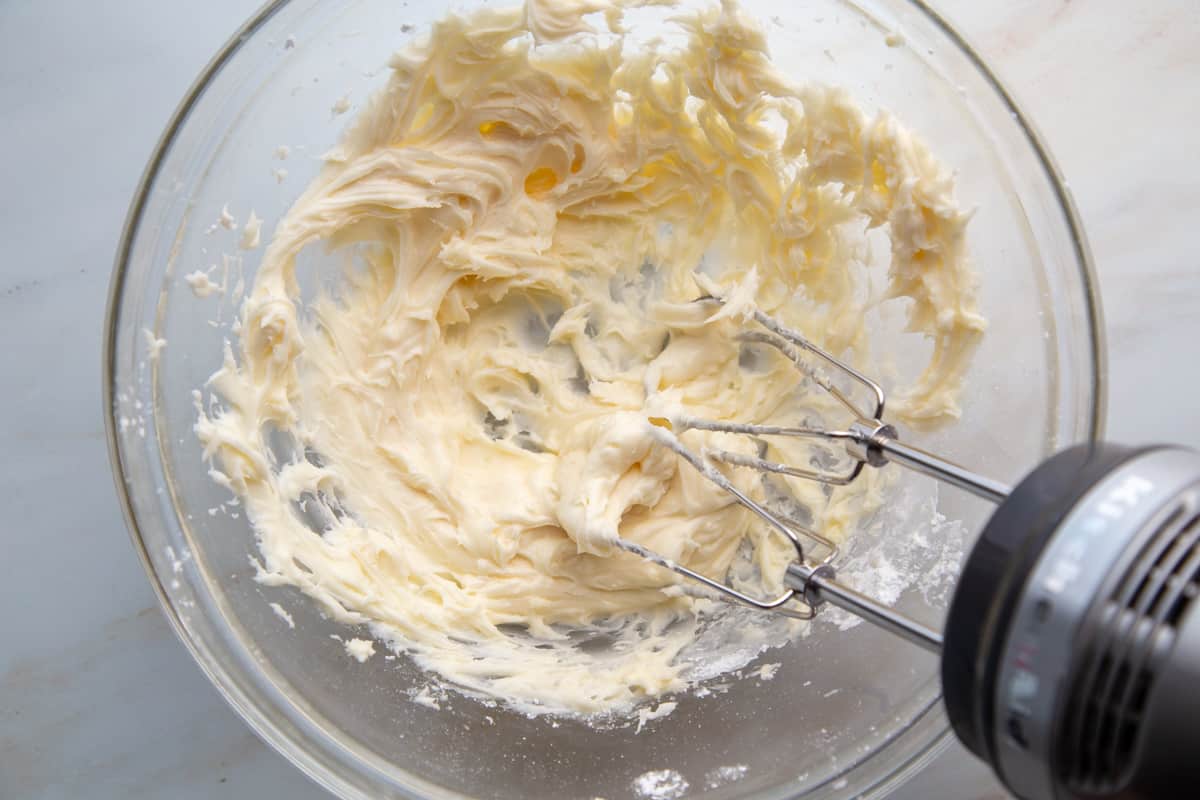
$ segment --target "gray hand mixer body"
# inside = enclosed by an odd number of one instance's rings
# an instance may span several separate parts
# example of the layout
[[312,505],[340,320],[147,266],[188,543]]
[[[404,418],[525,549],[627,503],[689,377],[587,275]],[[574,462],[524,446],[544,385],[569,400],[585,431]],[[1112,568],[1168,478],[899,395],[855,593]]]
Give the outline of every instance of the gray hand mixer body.
[[[895,428],[883,421],[885,397],[879,385],[770,317],[757,311],[746,341],[774,347],[846,408],[853,420],[845,430],[753,425],[688,418],[654,419],[660,440],[792,542],[798,555],[783,578],[787,590],[777,598],[756,598],[627,541],[619,545],[744,604],[809,618],[828,602],[940,655],[944,702],[954,732],[969,750],[988,763],[1012,793],[1026,800],[1143,800],[1195,796],[1200,777],[1200,453],[1176,446],[1132,448],[1108,444],[1082,444],[1059,453],[1038,466],[1013,489],[899,441]],[[942,480],[998,504],[966,560],[941,634],[838,582],[833,563],[807,560],[806,543],[824,539],[748,497],[714,466],[716,462],[841,485],[854,480],[863,469],[894,462]],[[689,428],[756,437],[793,436],[843,443],[853,465],[840,473],[787,465],[744,455],[715,449],[694,454],[678,437]],[[851,399],[854,384],[871,397],[869,410]]]
[[1009,789],[1021,798],[1176,798],[1194,796],[1200,783],[1200,539],[1200,454],[1177,447],[1134,448],[1085,444],[1057,454],[1028,475],[992,515],[967,560],[948,613],[941,664],[944,702],[956,735],[971,751],[989,763]]

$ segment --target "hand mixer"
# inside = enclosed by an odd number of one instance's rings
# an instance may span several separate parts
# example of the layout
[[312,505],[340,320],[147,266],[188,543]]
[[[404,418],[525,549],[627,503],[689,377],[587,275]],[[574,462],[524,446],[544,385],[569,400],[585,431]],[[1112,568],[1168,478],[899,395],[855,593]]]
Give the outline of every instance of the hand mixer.
[[[756,311],[743,340],[773,346],[846,410],[852,421],[843,429],[754,425],[691,418],[653,419],[662,442],[786,538],[797,550],[779,597],[760,599],[628,541],[620,546],[747,605],[808,618],[828,602],[940,656],[944,704],[955,733],[1017,796],[1030,800],[1177,798],[1196,795],[1200,770],[1200,720],[1200,542],[1200,453],[1176,446],[1132,447],[1090,443],[1066,449],[1041,464],[1012,489],[898,440],[897,429],[883,421],[885,394],[878,384],[766,314]],[[865,470],[896,462],[998,504],[964,564],[942,635],[839,582],[832,561],[837,550],[818,534],[747,496],[714,466],[716,462],[845,486]],[[843,444],[851,462],[843,471],[798,467],[718,449],[694,453],[676,435],[690,429],[740,434],[764,441],[772,437],[801,437]],[[856,385],[871,397],[865,410],[841,387]],[[815,543],[829,555],[813,562],[806,551]],[[708,296],[698,302],[723,302]]]

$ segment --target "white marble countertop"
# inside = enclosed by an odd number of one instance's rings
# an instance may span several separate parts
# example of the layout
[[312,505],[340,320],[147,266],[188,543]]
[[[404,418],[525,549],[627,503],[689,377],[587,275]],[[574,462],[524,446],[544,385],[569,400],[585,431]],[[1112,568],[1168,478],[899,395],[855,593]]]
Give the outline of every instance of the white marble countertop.
[[[5,256],[0,267],[0,450],[0,492],[7,513],[0,564],[0,798],[278,797],[321,798],[327,795],[256,739],[207,682],[164,622],[125,532],[109,473],[100,402],[100,331],[112,257],[129,200],[156,137],[187,86],[228,34],[257,7],[257,0],[79,2],[70,0],[16,0],[0,4],[0,231]],[[944,11],[995,66],[1044,133],[1072,187],[1095,254],[1108,324],[1110,371],[1109,435],[1121,441],[1176,440],[1200,446],[1200,416],[1189,393],[1200,389],[1196,355],[1200,333],[1200,178],[1200,5],[1191,0],[1131,4],[1122,0],[939,0]],[[983,768],[956,748],[896,796],[937,800],[1002,796]]]

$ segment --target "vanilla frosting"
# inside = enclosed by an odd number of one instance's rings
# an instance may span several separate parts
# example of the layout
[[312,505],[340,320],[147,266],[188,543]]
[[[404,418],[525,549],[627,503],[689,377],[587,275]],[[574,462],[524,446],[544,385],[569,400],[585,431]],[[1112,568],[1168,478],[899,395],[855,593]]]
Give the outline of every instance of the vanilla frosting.
[[[276,227],[240,312],[239,336],[210,382],[216,406],[200,405],[196,429],[217,479],[242,499],[259,541],[261,581],[300,587],[338,620],[362,624],[452,682],[528,707],[554,711],[609,712],[687,685],[680,654],[723,606],[684,589],[673,574],[614,547],[620,536],[717,578],[729,574],[759,592],[777,591],[792,549],[664,445],[649,418],[689,416],[762,423],[822,421],[837,407],[780,354],[738,341],[754,309],[764,309],[832,351],[868,358],[865,277],[859,258],[865,229],[881,228],[892,241],[884,298],[907,298],[909,328],[933,341],[929,364],[891,407],[903,420],[937,423],[957,416],[956,396],[982,328],[950,173],[887,113],[869,120],[843,90],[798,83],[771,66],[763,31],[731,1],[672,19],[682,44],[631,42],[618,0],[528,1],[525,6],[446,17],[420,42],[393,56],[388,84],[369,100],[313,182]],[[870,478],[831,492],[805,481],[777,482],[828,536],[845,537],[877,489]],[[745,437],[691,430],[678,435],[695,453],[711,446],[755,455],[758,444]],[[809,443],[771,441],[771,459],[806,465],[816,452]],[[722,467],[742,491],[763,500],[771,486],[752,470]],[[300,286],[296,260],[322,259],[321,286]],[[578,647],[588,637],[609,646]],[[722,304],[693,302],[708,293]]]

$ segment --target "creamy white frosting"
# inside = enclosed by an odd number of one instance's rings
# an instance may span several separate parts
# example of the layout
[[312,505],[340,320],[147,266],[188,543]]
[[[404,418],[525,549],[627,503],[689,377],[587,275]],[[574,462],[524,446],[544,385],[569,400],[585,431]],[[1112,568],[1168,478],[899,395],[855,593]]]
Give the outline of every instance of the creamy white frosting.
[[[444,18],[424,41],[394,56],[387,86],[369,100],[318,176],[277,226],[241,310],[239,337],[210,383],[220,409],[200,412],[197,429],[218,480],[241,497],[260,543],[262,581],[298,586],[345,623],[364,623],[444,678],[516,703],[556,711],[608,712],[686,685],[681,653],[722,605],[682,592],[673,574],[614,548],[619,535],[717,578],[732,570],[760,591],[778,590],[783,568],[795,552],[661,443],[648,418],[684,415],[750,422],[817,421],[836,407],[783,357],[737,340],[756,307],[777,316],[831,350],[866,358],[864,269],[858,260],[865,228],[884,228],[892,242],[885,296],[909,298],[909,327],[934,343],[928,366],[891,409],[907,421],[942,422],[957,415],[956,396],[982,327],[964,243],[965,216],[953,203],[951,174],[888,114],[869,120],[842,90],[796,83],[771,66],[763,32],[731,2],[676,19],[684,45],[627,44],[618,1],[538,2]],[[785,485],[828,536],[844,537],[875,495],[871,478],[831,493],[799,480]],[[296,262],[306,248],[332,249],[347,265],[318,291],[297,284]],[[753,455],[750,439],[692,430],[680,436],[696,453],[711,445]],[[808,444],[772,441],[769,458],[805,465],[814,453]],[[744,492],[762,499],[767,485],[752,470],[724,469]],[[582,631],[606,635],[618,645],[593,653],[576,646]],[[707,292],[724,298],[724,305],[691,302]]]
[[263,221],[251,210],[243,229],[239,241],[239,248],[243,250],[251,250],[256,248],[260,245],[261,235],[261,225]]
[[372,641],[358,638],[354,638],[344,641],[344,647],[348,655],[362,664],[375,654],[375,647]]

